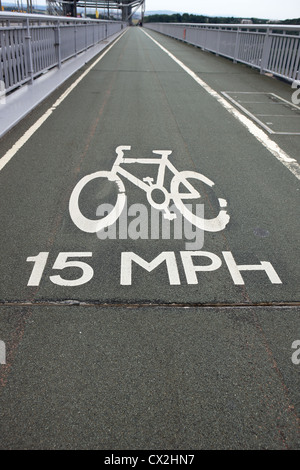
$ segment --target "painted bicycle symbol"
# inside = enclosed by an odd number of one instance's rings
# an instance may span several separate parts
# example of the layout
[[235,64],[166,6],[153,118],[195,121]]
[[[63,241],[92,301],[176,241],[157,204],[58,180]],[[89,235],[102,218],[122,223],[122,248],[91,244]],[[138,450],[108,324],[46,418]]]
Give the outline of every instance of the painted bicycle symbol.
[[[160,158],[124,158],[124,151],[131,150],[131,146],[120,146],[116,148],[117,157],[110,171],[100,171],[87,175],[80,180],[72,191],[69,203],[69,210],[72,221],[81,230],[88,233],[95,233],[106,228],[114,223],[120,216],[125,206],[126,200],[125,187],[121,178],[125,178],[145,192],[149,203],[152,207],[163,212],[164,218],[171,220],[176,219],[176,214],[170,211],[170,203],[172,199],[176,207],[189,222],[200,229],[211,232],[222,231],[228,223],[230,218],[226,211],[227,201],[221,198],[217,199],[221,210],[215,218],[208,219],[197,216],[192,212],[189,201],[202,201],[200,193],[189,180],[193,179],[201,182],[211,188],[215,185],[210,179],[199,173],[192,171],[178,171],[170,161],[171,150],[153,150],[153,154],[160,155]],[[100,219],[90,219],[83,215],[79,207],[79,198],[82,191],[89,182],[98,178],[107,180],[117,185],[118,192],[116,202],[110,213]],[[150,165],[157,165],[158,169],[156,182],[149,176],[139,179],[122,166],[135,163]],[[165,177],[165,172],[167,168],[173,173],[169,191],[164,187]]]

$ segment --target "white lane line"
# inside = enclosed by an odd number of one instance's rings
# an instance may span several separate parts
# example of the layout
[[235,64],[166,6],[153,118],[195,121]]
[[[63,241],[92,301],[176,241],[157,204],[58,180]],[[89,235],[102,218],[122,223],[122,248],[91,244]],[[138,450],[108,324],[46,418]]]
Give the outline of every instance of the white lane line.
[[78,79],[66,90],[46,112],[32,125],[4,155],[4,156],[0,158],[0,172],[5,166],[41,126],[55,110],[83,79],[97,64],[110,50],[121,38],[127,31],[126,29],[104,52],[98,59],[96,59],[86,71],[82,73]]
[[273,141],[269,137],[268,135],[249,119],[241,113],[235,108],[217,92],[201,79],[189,68],[175,56],[165,48],[158,42],[142,29],[140,30],[148,37],[186,72],[206,91],[213,97],[231,114],[246,127],[251,134],[274,156],[296,176],[300,181],[300,166],[295,159],[292,158]]

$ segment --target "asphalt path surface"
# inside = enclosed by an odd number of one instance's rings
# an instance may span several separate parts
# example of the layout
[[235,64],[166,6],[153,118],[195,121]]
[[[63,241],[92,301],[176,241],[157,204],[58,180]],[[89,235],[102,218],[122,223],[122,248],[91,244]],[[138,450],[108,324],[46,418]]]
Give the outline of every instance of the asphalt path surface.
[[[0,172],[0,340],[6,354],[0,369],[1,449],[299,449],[300,380],[299,261],[299,193],[300,135],[270,134],[262,142],[220,100],[224,91],[239,100],[245,91],[244,106],[253,111],[259,100],[258,114],[270,117],[270,98],[281,97],[291,119],[266,117],[287,132],[293,116],[290,132],[300,129],[298,111],[290,109],[291,85],[156,33],[130,27],[95,65],[87,64],[1,140],[1,156],[11,156]],[[191,219],[204,226],[195,231],[195,224],[185,222],[192,199],[183,198],[190,190],[187,179],[200,194],[199,218]],[[159,159],[165,150],[169,152],[163,191],[156,186],[160,165],[144,163],[141,159]],[[119,208],[121,199],[126,205],[116,222],[98,231],[96,221]],[[161,216],[177,201],[177,219],[169,220]],[[190,75],[189,69],[201,79],[201,84]],[[270,141],[280,147],[270,150]],[[116,166],[116,157],[126,158]]]

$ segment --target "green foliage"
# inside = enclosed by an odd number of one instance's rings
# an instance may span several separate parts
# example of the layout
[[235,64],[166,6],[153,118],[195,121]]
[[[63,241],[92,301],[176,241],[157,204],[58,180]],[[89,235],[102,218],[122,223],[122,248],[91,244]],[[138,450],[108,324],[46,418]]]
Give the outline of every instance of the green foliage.
[[177,13],[171,15],[163,14],[157,14],[144,17],[145,22],[152,22],[175,23],[229,23],[236,24],[240,22],[240,19],[231,17],[210,17],[202,15],[198,15],[186,13],[181,14]]
[[300,18],[296,18],[298,19],[289,19],[282,21],[281,20],[281,24],[294,25],[300,25]]
[[[165,14],[158,14],[147,16],[143,19],[145,23],[155,22],[160,23],[205,23],[214,24],[212,23],[221,24],[240,24],[242,19],[243,18],[229,17],[211,17],[202,15],[198,15],[186,13],[180,14],[176,13],[171,15]],[[300,18],[297,19],[289,19],[281,21],[275,23],[282,24],[300,25]],[[270,21],[266,19],[254,18],[250,18],[253,24],[265,24]]]

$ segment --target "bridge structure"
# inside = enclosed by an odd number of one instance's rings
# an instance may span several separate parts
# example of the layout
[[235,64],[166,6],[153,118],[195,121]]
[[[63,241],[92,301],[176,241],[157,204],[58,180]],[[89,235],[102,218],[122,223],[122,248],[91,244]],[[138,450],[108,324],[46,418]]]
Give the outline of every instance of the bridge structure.
[[105,464],[126,450],[153,464],[171,451],[174,458],[199,465],[198,449],[300,449],[299,431],[300,347],[299,257],[300,105],[300,26],[149,24],[133,27],[128,21],[1,13],[0,20],[0,368],[1,449],[110,449]]
[[61,0],[47,0],[48,9],[49,13],[58,13],[75,17],[77,16],[77,8],[81,6],[85,11],[90,8],[96,12],[101,9],[106,12],[108,19],[111,13],[121,12],[121,20],[131,22],[132,17],[137,10],[141,7],[141,23],[143,20],[145,9],[145,0],[75,0],[71,1]]

